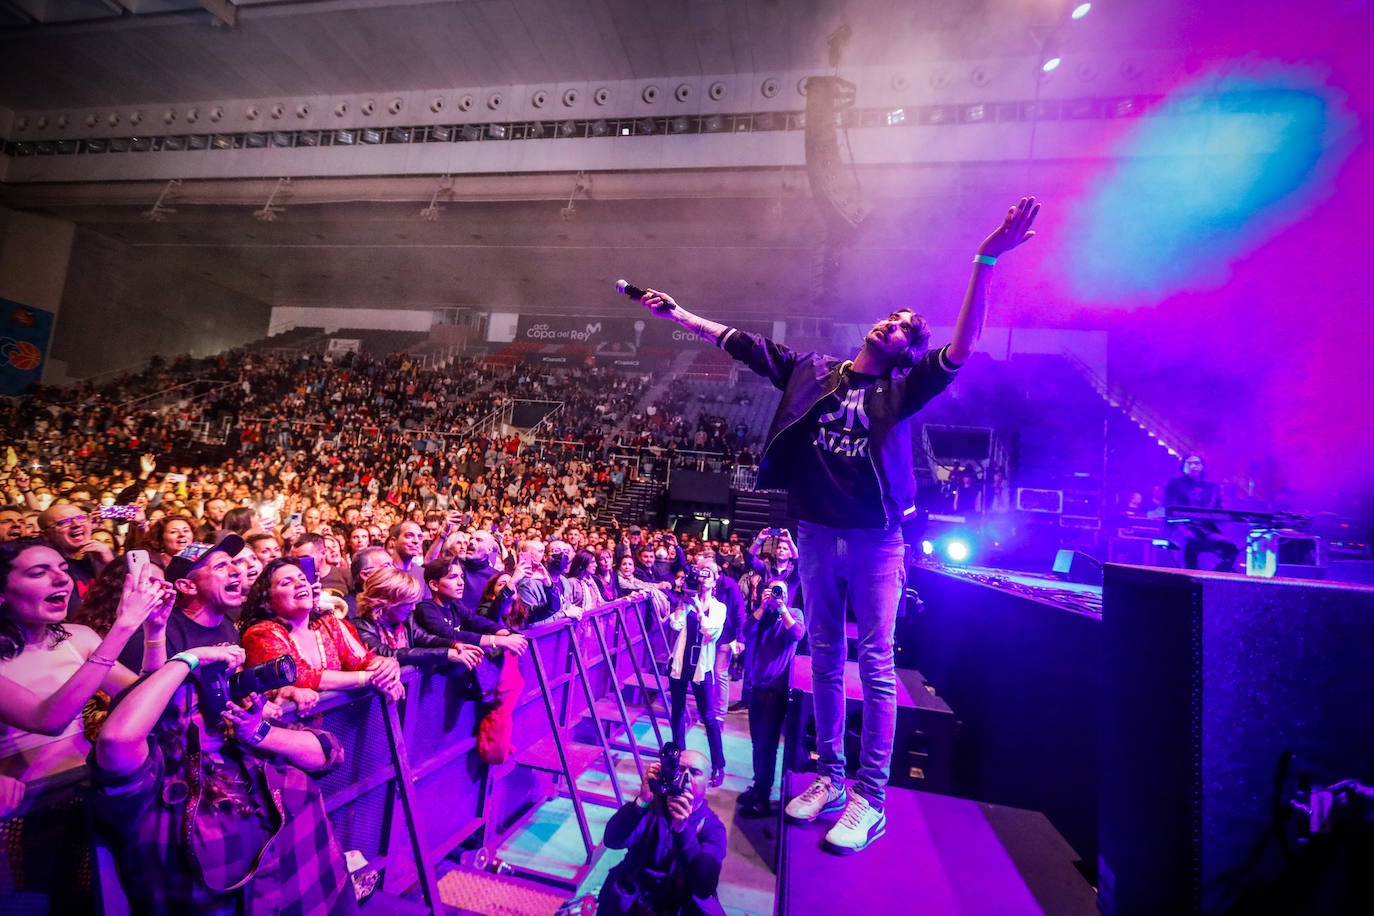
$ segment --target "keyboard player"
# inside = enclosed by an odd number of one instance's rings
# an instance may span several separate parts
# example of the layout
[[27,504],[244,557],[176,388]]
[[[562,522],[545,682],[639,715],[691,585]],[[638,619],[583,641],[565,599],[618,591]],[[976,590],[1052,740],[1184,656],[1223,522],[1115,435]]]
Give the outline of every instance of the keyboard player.
[[[1216,557],[1214,570],[1232,571],[1240,547],[1222,536],[1215,522],[1195,520],[1186,522],[1169,523],[1169,540],[1183,551],[1185,568],[1198,569],[1200,557],[1203,553]],[[1219,485],[1206,480],[1205,464],[1200,456],[1190,455],[1181,460],[1181,475],[1168,481],[1165,492],[1165,504],[1170,507],[1221,508],[1221,498]]]

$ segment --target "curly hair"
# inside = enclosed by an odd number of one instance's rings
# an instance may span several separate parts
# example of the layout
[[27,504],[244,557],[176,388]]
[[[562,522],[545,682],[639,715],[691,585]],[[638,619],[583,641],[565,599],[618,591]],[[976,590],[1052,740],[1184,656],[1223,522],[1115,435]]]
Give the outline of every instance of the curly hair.
[[195,541],[199,528],[199,523],[193,518],[187,515],[179,514],[168,514],[151,523],[141,545],[147,545],[153,550],[165,554],[171,554],[164,541],[167,529],[172,523],[179,521],[186,523],[190,529],[193,543]]
[[[28,550],[39,547],[54,550],[43,538],[32,537],[12,540],[0,544],[0,595],[7,589],[9,577],[21,554]],[[0,602],[0,660],[7,660],[18,656],[28,644],[27,633],[6,615],[4,602]],[[62,623],[51,623],[46,627],[53,647],[69,638],[71,634]]]
[[128,574],[127,555],[120,555],[105,566],[92,582],[79,608],[73,617],[73,621],[90,627],[103,637],[111,630],[117,617],[119,605],[123,595],[123,587]]
[[[276,571],[286,566],[302,568],[298,559],[293,557],[279,557],[266,564],[246,596],[239,625],[240,632],[245,631],[254,624],[263,621],[278,621],[277,613],[270,606],[270,593],[272,578]],[[328,613],[317,606],[310,613],[311,624]]]

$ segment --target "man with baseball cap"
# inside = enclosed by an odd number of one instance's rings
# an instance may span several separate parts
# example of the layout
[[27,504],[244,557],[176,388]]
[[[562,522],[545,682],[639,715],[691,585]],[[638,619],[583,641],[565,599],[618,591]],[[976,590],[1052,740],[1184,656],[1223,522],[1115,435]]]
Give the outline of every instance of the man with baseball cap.
[[[245,549],[245,543],[239,535],[227,532],[216,544],[193,543],[170,560],[165,571],[167,579],[177,591],[177,609],[170,614],[166,630],[167,657],[192,648],[227,643],[237,645],[240,637],[233,621],[244,601],[243,566],[237,558]],[[139,659],[143,650],[141,634],[136,634],[124,652],[137,651]]]

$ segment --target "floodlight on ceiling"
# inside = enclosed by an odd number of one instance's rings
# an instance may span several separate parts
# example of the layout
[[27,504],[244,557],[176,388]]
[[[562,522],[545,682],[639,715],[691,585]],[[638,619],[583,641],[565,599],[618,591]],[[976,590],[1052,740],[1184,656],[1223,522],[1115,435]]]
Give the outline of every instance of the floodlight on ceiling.
[[408,143],[411,139],[411,132],[409,128],[401,127],[396,127],[391,129],[389,133],[388,142],[395,143]]
[[482,131],[480,127],[472,124],[468,124],[463,126],[460,130],[460,136],[464,141],[473,142],[481,139]]
[[298,146],[314,147],[319,145],[321,137],[319,131],[303,131],[298,134],[297,142]]
[[652,135],[656,133],[657,129],[657,124],[655,120],[651,118],[645,118],[638,121],[636,125],[636,129],[639,134],[648,135]]
[[292,147],[292,134],[280,131],[276,131],[271,134],[271,145],[279,148]]
[[544,137],[545,133],[545,128],[542,122],[535,121],[528,124],[526,127],[525,135],[527,139],[538,139]]
[[679,116],[672,119],[669,123],[669,129],[672,133],[679,134],[688,132],[691,128],[691,124],[688,118],[684,116]]
[[445,126],[430,127],[428,137],[431,142],[450,142],[453,137],[453,131],[451,127]]
[[507,136],[507,129],[505,125],[492,123],[488,125],[486,133],[489,139],[498,140],[504,140]]
[[356,131],[349,129],[343,129],[335,132],[335,143],[339,145],[352,145],[356,143],[357,138]]
[[598,119],[589,125],[589,135],[593,137],[603,137],[609,132],[609,126],[606,120],[602,119]]
[[207,135],[192,135],[187,138],[187,148],[191,150],[206,150],[209,144]]
[[702,131],[710,133],[719,132],[724,128],[723,118],[719,115],[711,115],[703,119],[702,124]]
[[1090,12],[1092,5],[1089,1],[1078,4],[1072,11],[1070,15],[1071,19],[1076,20],[1080,20]]
[[1041,66],[1041,70],[1046,73],[1054,72],[1062,63],[1062,58],[1056,54],[1046,59]]
[[248,148],[258,149],[267,147],[268,139],[267,135],[259,133],[247,134],[244,145]]
[[381,131],[376,129],[369,128],[362,130],[361,137],[362,142],[369,144],[380,144],[383,140],[383,135]]
[[576,131],[576,126],[574,121],[570,120],[566,120],[558,123],[556,131],[558,137],[565,138],[573,136]]

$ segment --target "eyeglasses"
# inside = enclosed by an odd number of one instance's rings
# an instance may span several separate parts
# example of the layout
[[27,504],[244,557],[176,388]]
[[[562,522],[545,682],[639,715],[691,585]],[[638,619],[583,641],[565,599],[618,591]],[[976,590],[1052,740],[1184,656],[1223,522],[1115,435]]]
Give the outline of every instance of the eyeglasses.
[[78,515],[52,521],[44,530],[59,529],[63,529],[87,523],[90,518],[86,515]]

